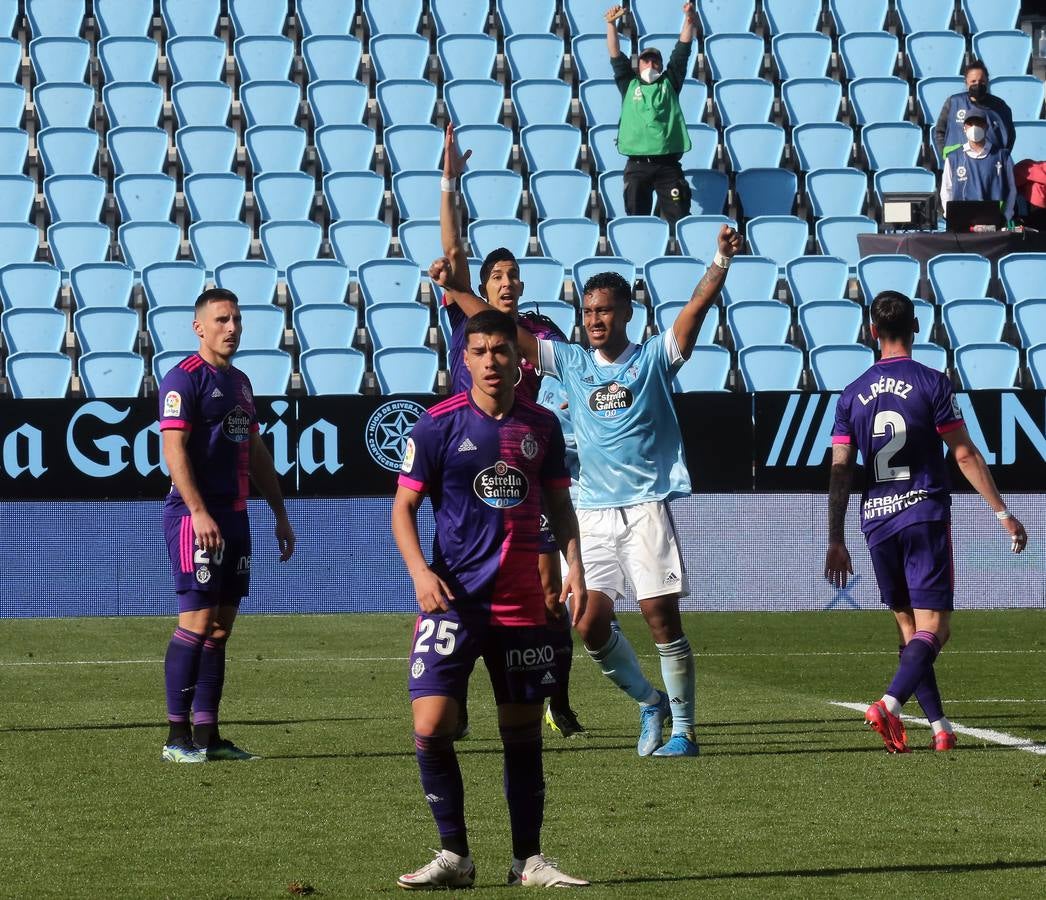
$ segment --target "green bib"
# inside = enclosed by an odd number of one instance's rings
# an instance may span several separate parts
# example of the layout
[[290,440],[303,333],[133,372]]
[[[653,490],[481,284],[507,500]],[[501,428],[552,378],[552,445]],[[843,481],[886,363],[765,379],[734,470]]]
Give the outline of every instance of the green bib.
[[657,156],[675,153],[684,153],[692,148],[677,95],[668,78],[662,77],[650,85],[636,78],[631,81],[623,99],[618,138],[618,149],[624,156]]

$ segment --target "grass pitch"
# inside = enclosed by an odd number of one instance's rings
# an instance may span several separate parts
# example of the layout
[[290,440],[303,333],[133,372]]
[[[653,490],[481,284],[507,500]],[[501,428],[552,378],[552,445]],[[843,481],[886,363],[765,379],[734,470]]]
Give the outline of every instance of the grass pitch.
[[[411,618],[404,616],[241,617],[231,645],[223,730],[239,743],[264,755],[259,762],[177,766],[160,762],[163,728],[162,657],[173,623],[170,619],[6,620],[0,629],[0,897],[287,898],[291,884],[327,899],[397,893],[395,877],[424,863],[438,840],[417,780],[405,686]],[[605,682],[589,659],[575,656],[572,700],[592,737],[565,741],[546,732],[547,803],[543,848],[569,871],[595,880],[589,897],[1042,897],[1046,891],[1046,756],[963,734],[954,753],[932,754],[927,727],[908,726],[914,754],[890,757],[857,713],[829,701],[867,702],[880,696],[896,664],[895,636],[888,613],[692,614],[685,623],[698,657],[698,733],[703,755],[695,760],[638,759],[636,706]],[[1046,745],[1046,610],[959,612],[953,638],[937,666],[947,714],[957,724]],[[495,718],[485,672],[476,671],[470,704],[473,737],[459,745],[479,895],[502,893],[510,849]],[[623,624],[657,683],[657,661],[640,617],[625,614]]]

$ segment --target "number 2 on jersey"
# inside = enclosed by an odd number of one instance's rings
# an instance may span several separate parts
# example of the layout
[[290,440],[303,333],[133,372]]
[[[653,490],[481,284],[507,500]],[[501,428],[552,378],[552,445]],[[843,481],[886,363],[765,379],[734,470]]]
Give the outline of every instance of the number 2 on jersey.
[[874,470],[876,482],[908,480],[911,476],[910,466],[892,466],[893,457],[904,447],[907,437],[905,419],[895,411],[884,410],[877,413],[873,421],[873,437],[880,438],[891,434],[888,442],[877,451],[874,458]]
[[456,632],[459,627],[460,623],[443,619],[437,624],[433,619],[423,619],[420,623],[414,647],[413,653],[426,653],[429,649],[429,643],[435,632],[435,639],[432,644],[432,650],[441,655],[449,655],[453,652],[456,642]]

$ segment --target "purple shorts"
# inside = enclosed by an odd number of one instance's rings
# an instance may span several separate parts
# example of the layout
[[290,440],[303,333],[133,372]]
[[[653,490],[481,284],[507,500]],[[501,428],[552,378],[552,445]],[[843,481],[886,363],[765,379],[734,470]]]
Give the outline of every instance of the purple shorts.
[[507,626],[491,625],[486,610],[463,614],[454,608],[444,613],[420,614],[417,619],[408,663],[409,671],[408,685],[411,699],[429,696],[444,696],[462,699],[466,696],[468,681],[477,660],[482,657],[487,668],[496,703],[540,703],[554,691],[558,682],[554,671],[555,653],[545,625]]
[[[212,513],[224,541],[223,547],[213,555],[198,547],[188,512],[164,508],[163,523],[176,591],[179,595],[190,593],[204,595],[200,601],[214,597],[209,605],[233,603],[249,593],[251,555],[251,535],[246,511],[220,511]],[[202,608],[196,603],[187,608]]]
[[931,521],[912,524],[881,542],[869,548],[873,568],[881,595],[881,601],[892,609],[911,607],[920,609],[953,610],[954,573],[949,521]]

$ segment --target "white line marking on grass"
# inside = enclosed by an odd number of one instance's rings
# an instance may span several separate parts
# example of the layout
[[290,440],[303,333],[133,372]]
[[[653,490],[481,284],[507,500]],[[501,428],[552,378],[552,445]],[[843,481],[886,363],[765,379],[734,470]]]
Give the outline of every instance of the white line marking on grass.
[[[1039,744],[1029,739],[1016,737],[1005,733],[993,730],[963,726],[952,721],[953,730],[957,733],[972,737],[988,742],[1010,747],[1037,755],[1046,755],[1046,745]],[[827,701],[832,705],[852,710],[863,714],[868,709],[868,704],[834,701]],[[926,719],[902,714],[902,719],[913,724],[930,728],[930,723]]]

